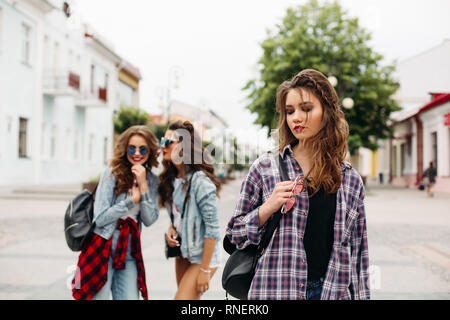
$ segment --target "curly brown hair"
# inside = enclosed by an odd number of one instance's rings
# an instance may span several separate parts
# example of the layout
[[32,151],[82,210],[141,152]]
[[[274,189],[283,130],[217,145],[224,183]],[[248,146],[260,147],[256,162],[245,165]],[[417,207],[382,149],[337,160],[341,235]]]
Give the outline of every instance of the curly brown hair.
[[[214,173],[214,168],[211,163],[210,159],[205,159],[204,156],[210,156],[209,154],[205,154],[205,149],[202,144],[197,141],[201,141],[191,122],[187,121],[178,121],[168,125],[168,130],[174,131],[179,129],[183,129],[188,131],[190,139],[190,159],[187,159],[189,163],[184,162],[186,169],[186,173],[190,172],[203,171],[209,179],[213,182],[216,187],[217,196],[220,193],[221,185]],[[173,182],[178,173],[178,171],[174,164],[170,161],[162,160],[163,170],[159,177],[159,187],[158,185],[159,203],[160,207],[164,207],[167,203],[172,204],[173,200],[172,196],[174,191]],[[185,188],[188,186],[185,183]]]
[[151,170],[152,167],[158,167],[158,158],[160,150],[158,142],[156,137],[148,127],[143,125],[137,125],[129,128],[120,135],[114,149],[114,153],[110,165],[112,168],[112,175],[116,177],[117,181],[115,188],[115,194],[118,195],[131,189],[133,182],[133,176],[131,172],[132,164],[128,161],[126,151],[130,138],[135,135],[139,135],[143,137],[148,145],[149,149],[149,157],[144,166],[147,169]]
[[318,71],[311,69],[305,69],[300,72],[289,81],[284,82],[277,88],[276,110],[280,115],[277,128],[279,133],[279,151],[281,152],[287,144],[294,144],[298,141],[291,131],[286,120],[286,98],[287,94],[290,90],[295,89],[300,91],[305,90],[313,93],[320,100],[323,109],[322,128],[316,135],[302,142],[302,147],[307,148],[312,151],[312,166],[306,178],[310,181],[308,185],[312,190],[311,196],[315,194],[322,185],[326,193],[335,193],[339,189],[341,182],[341,170],[340,165],[347,155],[347,144],[346,140],[349,133],[349,127],[339,103],[339,99],[335,90],[326,77]]

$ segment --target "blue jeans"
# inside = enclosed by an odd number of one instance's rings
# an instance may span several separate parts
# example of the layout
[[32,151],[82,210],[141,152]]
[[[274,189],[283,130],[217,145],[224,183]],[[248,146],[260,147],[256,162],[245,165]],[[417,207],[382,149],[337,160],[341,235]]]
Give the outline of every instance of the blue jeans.
[[139,291],[137,283],[138,275],[137,267],[135,259],[131,255],[131,235],[130,235],[128,248],[127,248],[125,269],[121,270],[113,269],[113,259],[120,231],[119,229],[114,231],[108,268],[108,274],[107,281],[103,287],[91,300],[109,300],[112,293],[112,300],[139,300]]
[[324,279],[325,278],[320,278],[320,280],[316,280],[310,281],[307,283],[306,296],[306,300],[320,300],[321,296]]

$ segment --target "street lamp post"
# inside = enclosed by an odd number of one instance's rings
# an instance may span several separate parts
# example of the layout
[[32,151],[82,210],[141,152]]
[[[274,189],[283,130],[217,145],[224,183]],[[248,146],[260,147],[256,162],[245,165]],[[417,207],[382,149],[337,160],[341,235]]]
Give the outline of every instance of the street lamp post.
[[167,122],[169,122],[169,120],[171,113],[171,96],[172,80],[174,80],[173,87],[175,88],[179,88],[179,84],[178,81],[181,76],[183,76],[184,71],[183,71],[182,67],[174,65],[169,68],[168,78],[167,97]]

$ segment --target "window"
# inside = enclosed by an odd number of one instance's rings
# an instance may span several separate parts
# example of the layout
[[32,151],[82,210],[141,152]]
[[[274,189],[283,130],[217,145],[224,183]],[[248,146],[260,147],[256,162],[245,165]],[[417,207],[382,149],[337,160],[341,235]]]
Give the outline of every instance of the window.
[[58,70],[59,64],[59,43],[57,42],[54,43],[53,58],[53,72],[57,72],[55,71]]
[[27,130],[28,120],[25,118],[19,118],[19,158],[22,158],[27,157]]
[[431,135],[431,148],[432,146],[431,155],[431,161],[433,161],[433,164],[436,170],[437,170],[438,166],[438,153],[437,136],[437,132],[432,132]]
[[55,159],[56,157],[56,142],[57,132],[57,128],[54,124],[52,127],[50,142],[50,157],[51,159]]
[[405,155],[406,149],[405,151],[406,144],[404,143],[402,143],[400,147],[400,176],[402,176],[404,175],[405,165]]
[[104,88],[107,89],[108,87],[109,77],[108,73],[105,73],[105,77],[104,81],[105,80],[104,84]]
[[23,23],[22,26],[22,50],[21,54],[22,62],[27,63],[25,64],[30,64],[30,60],[31,56],[30,52],[31,50],[31,27]]
[[397,167],[397,158],[398,160],[397,151],[397,146],[393,146],[392,153],[392,159],[393,159],[392,163],[393,167],[392,165],[393,176],[396,177],[398,176]]
[[79,141],[80,131],[77,129],[76,128],[75,132],[73,148],[73,156],[74,160],[78,160],[79,156]]
[[41,155],[43,159],[45,159],[47,158],[46,149],[47,149],[46,146],[47,128],[47,124],[46,123],[42,123],[41,126]]
[[89,140],[88,153],[89,157],[88,158],[90,162],[92,162],[94,158],[93,154],[94,150],[94,135],[92,134],[89,135]]
[[95,91],[95,67],[92,63],[91,68],[90,82],[91,88],[90,86],[91,92],[93,95]]
[[51,49],[50,40],[48,35],[45,35],[44,38],[44,71],[47,72],[48,72],[51,67]]

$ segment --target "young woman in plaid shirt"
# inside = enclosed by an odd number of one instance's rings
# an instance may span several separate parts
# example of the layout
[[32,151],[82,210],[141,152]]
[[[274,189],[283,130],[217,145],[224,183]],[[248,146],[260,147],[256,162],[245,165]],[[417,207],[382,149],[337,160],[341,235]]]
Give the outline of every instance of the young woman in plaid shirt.
[[94,211],[94,221],[96,225],[92,239],[83,248],[79,258],[78,267],[72,285],[73,297],[78,300],[85,300],[89,299],[102,300],[109,299],[111,292],[113,300],[138,300],[140,291],[144,300],[148,299],[144,266],[141,249],[140,233],[142,221],[145,226],[149,226],[157,220],[159,211],[157,199],[157,177],[151,171],[152,167],[156,167],[158,163],[159,146],[155,136],[147,126],[133,126],[121,134],[114,149],[114,155],[110,165],[101,176],[96,193]]
[[[323,73],[308,68],[280,85],[277,92],[276,108],[280,116],[278,125],[279,147],[275,154],[270,152],[261,156],[253,163],[241,188],[240,198],[233,216],[227,225],[227,237],[240,250],[251,244],[258,244],[267,222],[281,208],[283,213],[280,223],[263,255],[259,260],[248,295],[248,299],[369,299],[369,261],[364,202],[364,186],[359,174],[345,159],[347,152],[346,140],[349,130],[335,90]],[[282,181],[275,160],[279,152],[282,157],[282,163],[291,181]]]
[[[217,194],[220,190],[220,183],[214,174],[214,169],[198,135],[189,121],[179,121],[169,125],[168,129],[161,141],[163,153],[163,171],[159,177],[159,196],[160,206],[166,206],[168,213],[172,212],[174,219],[170,225],[166,234],[167,243],[171,247],[180,247],[181,256],[175,258],[175,270],[178,289],[174,299],[181,300],[198,300],[204,292],[208,291],[210,280],[220,265],[221,255],[220,228],[216,200]],[[184,202],[187,196],[187,200],[183,215]],[[181,239],[181,244],[177,239],[178,235]]]

